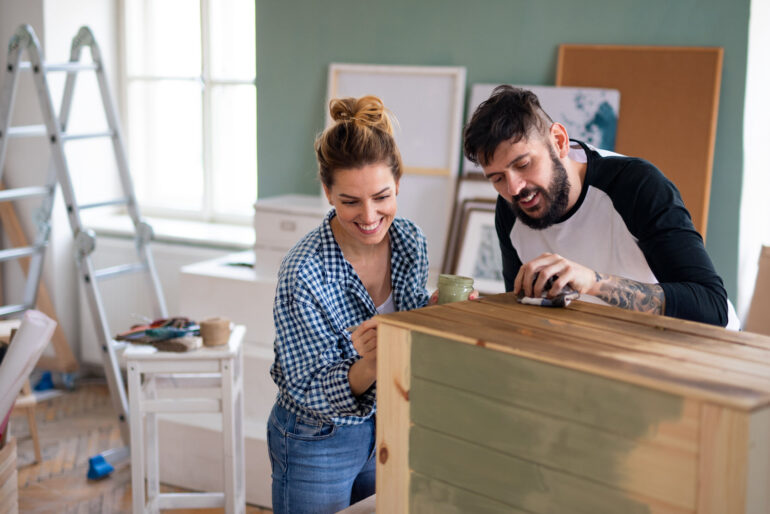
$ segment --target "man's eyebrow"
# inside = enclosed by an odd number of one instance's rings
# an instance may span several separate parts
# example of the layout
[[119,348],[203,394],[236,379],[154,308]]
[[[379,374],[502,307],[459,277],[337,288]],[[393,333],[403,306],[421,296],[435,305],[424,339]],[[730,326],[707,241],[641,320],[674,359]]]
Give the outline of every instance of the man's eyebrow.
[[508,166],[513,166],[516,162],[521,160],[529,156],[530,154],[530,152],[526,152],[526,153],[520,155],[515,158],[510,162]]
[[[507,166],[507,168],[509,168],[513,166],[519,161],[525,158],[530,156],[530,152],[525,152],[525,153],[518,156],[513,159]],[[485,173],[485,177],[487,178],[504,173],[501,171],[497,171],[489,173]]]

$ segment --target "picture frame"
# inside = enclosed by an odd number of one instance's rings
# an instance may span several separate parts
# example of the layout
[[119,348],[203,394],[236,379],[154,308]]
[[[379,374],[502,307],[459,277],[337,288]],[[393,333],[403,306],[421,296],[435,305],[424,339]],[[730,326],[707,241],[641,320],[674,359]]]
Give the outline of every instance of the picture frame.
[[472,206],[468,201],[463,220],[463,227],[457,249],[457,259],[454,269],[454,274],[470,277],[474,279],[474,287],[482,296],[496,294],[505,292],[505,286],[502,274],[502,258],[495,226],[495,215],[494,208]]
[[[531,85],[514,85],[514,86],[532,91],[538,98],[543,109],[553,120],[565,126],[570,137],[584,142],[596,147],[611,151],[615,149],[620,106],[621,94],[617,89],[588,87],[539,86]],[[472,84],[466,118],[470,120],[477,107],[489,98],[494,89],[500,84],[481,84]],[[463,157],[463,176],[481,175],[483,172],[480,166]]]
[[[431,270],[438,273],[443,262],[457,179],[460,173],[461,137],[466,84],[466,68],[442,66],[407,66],[331,63],[328,71],[327,103],[334,98],[374,95],[379,97],[395,118],[394,137],[401,153],[404,172],[400,180],[397,215],[414,221],[423,231],[429,243],[428,254]],[[330,114],[326,114],[327,127],[331,124]],[[427,198],[432,208],[425,209]]]
[[496,201],[496,197],[482,197],[474,196],[470,198],[463,197],[458,199],[455,206],[450,224],[450,230],[447,239],[447,244],[445,252],[445,259],[442,266],[442,273],[446,273],[453,274],[458,260],[458,252],[465,220],[468,214],[468,210],[475,208],[485,210],[491,210],[494,212]]

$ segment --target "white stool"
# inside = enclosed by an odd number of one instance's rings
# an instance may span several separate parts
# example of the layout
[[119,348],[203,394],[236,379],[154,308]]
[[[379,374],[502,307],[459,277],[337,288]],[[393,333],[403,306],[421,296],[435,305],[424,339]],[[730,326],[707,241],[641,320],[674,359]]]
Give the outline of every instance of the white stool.
[[[228,344],[216,347],[206,347],[190,352],[158,352],[151,346],[129,345],[124,354],[128,377],[130,416],[132,487],[133,513],[154,512],[164,509],[224,507],[227,514],[245,512],[242,350],[241,345],[246,328],[240,324],[233,329]],[[158,413],[191,413],[221,412],[223,420],[224,492],[180,493],[159,493]],[[147,482],[147,492],[145,501],[145,477]]]

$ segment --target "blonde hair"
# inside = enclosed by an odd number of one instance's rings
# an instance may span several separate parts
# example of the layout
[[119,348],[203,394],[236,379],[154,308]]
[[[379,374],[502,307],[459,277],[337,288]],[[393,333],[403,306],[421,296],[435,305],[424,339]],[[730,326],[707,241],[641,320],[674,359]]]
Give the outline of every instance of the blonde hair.
[[327,188],[333,185],[333,178],[335,170],[359,168],[372,164],[383,163],[389,167],[396,182],[401,177],[403,167],[401,157],[393,136],[393,129],[390,116],[382,101],[377,96],[365,96],[358,98],[344,98],[331,100],[329,106],[330,116],[335,123],[318,136],[315,142],[315,147],[319,168],[319,178]]

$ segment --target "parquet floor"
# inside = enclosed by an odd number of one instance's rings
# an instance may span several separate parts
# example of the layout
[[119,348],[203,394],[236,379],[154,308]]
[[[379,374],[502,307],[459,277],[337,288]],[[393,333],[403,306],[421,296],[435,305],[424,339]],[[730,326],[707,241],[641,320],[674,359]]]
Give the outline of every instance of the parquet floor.
[[[98,481],[87,481],[88,458],[100,452],[123,445],[106,385],[98,382],[78,385],[76,390],[37,404],[36,414],[43,456],[43,463],[34,463],[34,452],[25,417],[15,414],[12,418],[12,432],[18,443],[19,513],[101,513],[131,513],[131,486],[130,467],[126,465],[115,470],[108,478]],[[177,513],[206,513],[221,512],[221,509],[173,510]],[[249,506],[246,512],[250,514],[267,514],[272,511]],[[163,491],[177,490],[164,486]]]

